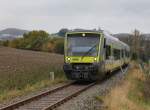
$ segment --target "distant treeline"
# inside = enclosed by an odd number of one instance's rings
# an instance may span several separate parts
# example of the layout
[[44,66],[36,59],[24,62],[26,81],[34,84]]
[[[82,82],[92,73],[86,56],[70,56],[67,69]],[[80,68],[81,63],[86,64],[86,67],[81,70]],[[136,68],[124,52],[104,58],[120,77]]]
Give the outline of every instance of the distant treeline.
[[126,43],[130,46],[131,50],[132,59],[140,59],[146,62],[148,62],[150,59],[150,39],[149,34],[143,34],[138,30],[135,29],[133,33],[129,34],[116,34],[115,36],[117,37],[122,41]]
[[47,32],[43,31],[39,30],[41,31],[32,31],[28,33],[25,33],[22,38],[17,38],[13,40],[9,41],[8,40],[4,41],[0,41],[0,45],[5,46],[11,47],[13,48],[24,49],[37,51],[41,51],[50,52],[63,54],[64,50],[63,47],[64,49],[64,41],[63,37],[53,37],[53,36],[48,34]]

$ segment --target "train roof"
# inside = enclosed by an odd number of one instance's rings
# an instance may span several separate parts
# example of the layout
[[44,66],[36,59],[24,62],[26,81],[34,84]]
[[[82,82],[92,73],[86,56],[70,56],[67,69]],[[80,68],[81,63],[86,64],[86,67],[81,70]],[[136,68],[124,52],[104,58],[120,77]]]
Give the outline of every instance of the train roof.
[[81,29],[73,29],[75,30],[71,30],[67,33],[71,33],[76,32],[74,33],[82,32],[86,32],[84,33],[89,32],[90,32],[93,33],[91,32],[96,33],[102,33],[104,31],[100,30],[98,30],[92,29],[94,30]]
[[103,31],[104,37],[111,40],[118,41],[119,41],[119,39],[115,37],[106,31]]
[[110,44],[117,44],[116,47],[116,48],[120,48],[128,50],[130,50],[129,46],[125,43],[121,41],[117,38],[113,36],[113,35],[106,31],[103,31],[104,36],[106,39],[106,45],[107,43]]
[[86,32],[84,33],[88,32],[95,33],[100,33],[104,34],[104,36],[106,39],[106,43],[110,43],[117,44],[121,47],[118,48],[125,48],[126,50],[130,50],[129,46],[125,43],[121,41],[117,38],[113,36],[113,35],[106,31],[102,30],[93,30],[79,29],[74,29],[76,30],[71,30],[68,32],[66,33],[76,33],[80,32],[78,33],[82,32]]

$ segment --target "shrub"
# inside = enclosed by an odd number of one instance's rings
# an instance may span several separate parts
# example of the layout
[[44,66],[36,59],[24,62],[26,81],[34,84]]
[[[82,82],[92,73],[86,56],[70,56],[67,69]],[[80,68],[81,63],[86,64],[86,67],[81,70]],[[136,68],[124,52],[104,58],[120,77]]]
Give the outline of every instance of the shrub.
[[63,39],[59,39],[55,41],[55,43],[54,52],[57,53],[63,54],[64,52],[64,40]]
[[42,50],[42,46],[46,41],[48,38],[49,34],[44,31],[32,31],[27,34],[24,34],[23,39],[24,37],[25,49],[35,50],[38,51]]
[[150,103],[150,76],[147,76],[145,81],[144,82],[143,94],[145,99],[146,99],[146,101]]
[[135,60],[137,60],[138,57],[136,53],[133,53],[132,55],[132,59]]
[[7,40],[5,41],[3,41],[2,45],[4,46],[8,46],[9,45],[9,41]]
[[24,33],[23,38],[17,38],[11,41],[6,41],[0,42],[0,45],[7,46],[14,48],[24,49],[38,51],[52,52],[62,54],[64,53],[64,38],[60,37],[62,38],[56,37],[56,38],[51,35],[50,37],[49,34],[47,32],[43,31],[32,31],[28,33]]

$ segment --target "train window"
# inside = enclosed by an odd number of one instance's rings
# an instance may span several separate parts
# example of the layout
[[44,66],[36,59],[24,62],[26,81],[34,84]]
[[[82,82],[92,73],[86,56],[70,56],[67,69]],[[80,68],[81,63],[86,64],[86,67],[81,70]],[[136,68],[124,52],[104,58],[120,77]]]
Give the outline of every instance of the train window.
[[114,49],[113,51],[115,60],[116,60],[120,59],[120,55],[121,51],[118,49]]
[[126,49],[125,54],[126,55],[124,56],[129,57],[129,53]]
[[127,52],[127,56],[129,59],[130,55],[129,52]]
[[104,48],[106,48],[106,38],[104,38]]
[[109,56],[111,56],[111,47],[108,45],[106,45],[106,59],[109,59]]
[[121,55],[123,59],[124,57],[124,50],[121,50]]

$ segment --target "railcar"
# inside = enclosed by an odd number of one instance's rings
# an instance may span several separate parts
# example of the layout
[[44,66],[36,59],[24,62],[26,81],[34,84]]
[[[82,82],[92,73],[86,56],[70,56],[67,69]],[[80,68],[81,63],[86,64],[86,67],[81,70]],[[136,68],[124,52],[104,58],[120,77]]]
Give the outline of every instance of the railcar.
[[130,50],[129,46],[121,41],[117,38],[113,37],[112,35],[105,31],[97,31],[84,30],[80,31],[71,31],[67,33],[66,32],[64,47],[64,64],[63,68],[67,78],[71,80],[76,80],[91,81],[102,79],[108,73],[110,73],[115,70],[123,66],[128,64],[130,60]]

